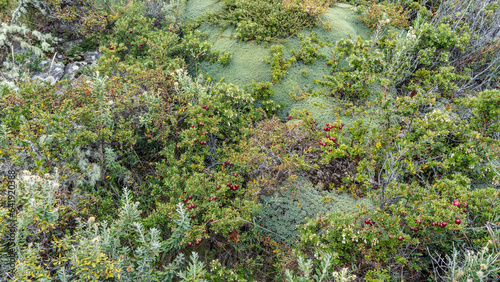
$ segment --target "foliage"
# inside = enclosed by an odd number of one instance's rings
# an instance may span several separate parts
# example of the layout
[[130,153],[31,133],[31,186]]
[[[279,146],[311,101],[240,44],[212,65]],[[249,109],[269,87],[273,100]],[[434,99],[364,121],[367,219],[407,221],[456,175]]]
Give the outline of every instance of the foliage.
[[[232,24],[236,27],[237,37],[244,41],[256,40],[257,42],[274,40],[278,38],[283,38],[297,34],[301,29],[315,26],[317,20],[319,15],[324,9],[324,3],[314,10],[311,8],[303,10],[299,5],[294,5],[285,7],[280,0],[224,0],[220,11],[208,13],[206,19],[211,23],[220,25],[225,28]],[[314,1],[316,4],[320,1]]]
[[312,275],[313,281],[321,282],[319,281],[332,281],[339,282],[356,281],[356,275],[351,275],[350,271],[346,268],[342,268],[341,272],[333,271],[330,275],[329,271],[332,266],[333,255],[329,253],[320,253],[319,257],[316,254],[313,256],[318,257],[318,260],[314,260],[314,262],[317,266],[315,274],[313,271],[313,260],[309,259],[305,260],[302,256],[299,256],[297,260],[298,261],[299,269],[302,273],[302,275],[294,275],[293,270],[287,269],[285,274],[288,282],[311,281],[311,273]]
[[326,214],[331,208],[326,206],[328,201],[332,201],[335,197],[330,193],[317,193],[311,185],[306,186],[305,180],[296,180],[291,183],[287,183],[277,191],[269,196],[263,194],[260,198],[262,203],[262,211],[259,215],[257,222],[264,228],[264,233],[271,232],[270,236],[277,240],[284,240],[292,243],[296,238],[298,234],[297,226],[302,225],[306,217],[312,218],[318,214]]
[[[62,81],[54,85],[17,80],[19,90],[0,89],[0,160],[4,166],[25,169],[16,182],[14,234],[7,204],[0,205],[0,237],[14,241],[18,261],[13,272],[6,267],[7,252],[1,250],[1,273],[14,275],[17,280],[43,280],[268,281],[348,281],[359,277],[368,281],[395,280],[494,280],[498,278],[498,227],[500,223],[498,152],[499,112],[497,29],[499,18],[498,1],[430,1],[419,7],[415,1],[372,3],[357,1],[374,30],[371,38],[339,39],[330,55],[322,52],[332,46],[319,38],[329,33],[319,27],[306,36],[302,29],[316,26],[320,14],[331,4],[326,1],[224,0],[219,10],[208,14],[205,19],[225,27],[233,23],[241,40],[272,41],[299,33],[300,48],[285,55],[284,41],[270,47],[271,82],[251,77],[240,86],[212,81],[209,75],[197,74],[200,62],[231,64],[231,54],[213,50],[201,21],[184,21],[185,1],[124,2],[120,0],[40,2],[39,8],[21,9],[39,2],[20,1],[8,27],[30,21],[46,13],[40,25],[59,34],[58,24],[75,32],[67,36],[88,36],[74,52],[99,44],[102,57],[97,67],[72,81]],[[293,105],[277,104],[279,90],[290,67],[299,72],[304,66],[291,66],[297,60],[311,66],[307,71],[323,88],[309,95],[324,95],[325,106],[304,96],[304,101]],[[39,40],[32,26],[3,38],[10,65],[13,41],[24,41],[42,51],[52,39]],[[37,68],[34,49],[12,57],[16,66],[29,59],[33,70]],[[319,81],[314,66],[325,61],[330,74]],[[9,197],[5,183],[0,188],[2,198]],[[271,116],[279,109],[284,120]],[[307,110],[286,111],[306,105]]]
[[343,68],[331,76],[324,76],[325,80],[314,80],[319,84],[328,87],[333,94],[354,99],[366,98],[370,93],[368,87],[372,84],[376,82],[377,76],[381,74],[387,66],[387,62],[383,53],[374,47],[371,41],[361,39],[359,36],[355,43],[351,40],[343,40],[337,41],[337,45],[335,51],[334,59],[327,62],[332,65],[332,70],[339,66],[341,58],[345,55],[348,66]]
[[[25,74],[24,65],[16,62],[14,55],[14,47],[19,46],[24,49],[33,52],[35,56],[42,57],[45,52],[54,50],[50,45],[59,39],[49,34],[45,34],[38,31],[30,29],[27,25],[21,22],[20,18],[27,14],[29,9],[34,9],[38,12],[43,14],[47,13],[46,3],[41,1],[33,0],[24,0],[19,2],[18,7],[13,11],[11,23],[1,22],[0,31],[0,59],[4,59],[2,66],[2,70],[0,78],[0,87],[7,87],[16,89],[19,82],[26,80]],[[38,41],[37,45],[34,41]]]
[[[183,256],[181,255],[164,271],[157,271],[154,266],[160,253],[174,249],[179,249],[181,238],[188,229],[190,219],[181,205],[176,209],[180,220],[175,220],[177,227],[175,235],[164,242],[160,237],[159,231],[153,228],[147,232],[143,228],[138,202],[133,202],[129,192],[125,187],[119,211],[119,217],[110,223],[105,221],[99,224],[94,217],[89,217],[86,222],[76,217],[78,225],[70,232],[60,232],[59,217],[69,211],[68,206],[58,204],[56,191],[59,186],[57,174],[54,179],[48,174],[42,178],[27,171],[22,175],[21,188],[16,195],[26,203],[17,203],[21,209],[17,216],[16,248],[27,254],[17,262],[13,273],[15,279],[27,280],[32,279],[50,279],[58,277],[68,279],[72,277],[94,281],[112,278],[128,280],[145,279],[158,279],[171,281],[174,277],[186,279],[198,278],[206,273],[205,267],[198,259],[197,254],[193,252],[190,263],[185,271],[181,271]],[[54,272],[46,271],[39,265],[41,260],[53,266]]]
[[486,90],[481,92],[480,92],[475,96],[468,99],[464,98],[457,103],[471,109],[470,126],[476,131],[480,133],[483,138],[492,136],[496,132],[500,131],[500,109],[494,105],[500,104],[500,90]]
[[273,89],[273,84],[269,82],[262,82],[258,83],[252,80],[252,83],[245,87],[245,91],[251,94],[253,99],[256,101],[261,101],[264,107],[264,111],[265,111],[267,115],[271,115],[282,107],[272,100],[273,96],[274,98],[275,93]]
[[275,45],[270,48],[271,55],[272,53],[272,58],[267,57],[263,58],[264,62],[265,62],[271,65],[271,72],[272,70],[271,76],[273,84],[277,83],[283,78],[284,78],[287,72],[286,70],[289,68],[292,63],[296,62],[295,56],[293,56],[287,60],[283,58],[284,49],[283,51],[283,45]]
[[[304,64],[309,65],[313,64],[320,58],[325,58],[326,56],[318,51],[319,47],[324,47],[327,43],[319,39],[316,33],[312,32],[309,36],[305,37],[299,34],[298,36],[301,42],[301,49],[297,51],[293,50],[292,51],[293,56],[299,61],[303,61]],[[314,42],[317,46],[312,46]]]
[[372,0],[370,5],[369,5],[360,11],[364,11],[365,15],[364,17],[360,17],[361,21],[362,19],[368,27],[373,28],[382,23],[385,22],[398,29],[402,29],[409,26],[408,16],[409,10],[407,9],[403,9],[403,7],[394,3],[379,3],[376,0]]
[[285,0],[287,1],[283,1],[283,8],[291,10],[295,9],[299,9],[304,13],[306,13],[312,15],[317,16],[321,14],[331,5],[333,1],[329,0]]
[[434,262],[440,269],[445,271],[445,275],[440,275],[440,279],[447,281],[459,280],[486,281],[497,279],[497,275],[500,271],[497,261],[500,255],[497,251],[496,255],[494,248],[492,253],[489,248],[490,242],[480,250],[476,252],[468,249],[461,250],[454,247],[451,256],[447,256],[445,259],[438,256],[437,258],[433,258]]

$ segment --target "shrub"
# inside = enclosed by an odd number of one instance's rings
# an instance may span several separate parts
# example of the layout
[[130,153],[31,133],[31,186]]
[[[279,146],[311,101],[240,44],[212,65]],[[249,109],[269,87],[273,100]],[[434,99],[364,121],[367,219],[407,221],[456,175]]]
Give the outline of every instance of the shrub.
[[[316,33],[312,32],[309,37],[305,37],[299,34],[298,36],[301,42],[301,49],[297,51],[293,50],[292,49],[292,53],[296,60],[303,61],[303,63],[307,65],[311,65],[315,63],[319,58],[326,58],[326,56],[318,51],[319,48],[324,47],[328,43],[319,39]],[[313,46],[312,42],[316,44],[316,46]]]
[[220,25],[225,28],[230,24],[236,26],[237,37],[244,41],[256,40],[257,42],[273,40],[277,38],[282,38],[297,34],[301,29],[314,26],[324,5],[323,3],[315,13],[312,8],[304,10],[294,5],[286,9],[280,0],[224,0],[222,4],[221,10],[217,12],[212,12],[207,14],[206,19],[211,23]]
[[373,0],[368,6],[363,9],[365,14],[364,16],[359,18],[364,21],[367,26],[371,28],[374,28],[380,24],[384,24],[385,23],[398,29],[402,29],[409,26],[409,10],[404,8],[400,5],[392,3],[384,4],[386,3],[376,3],[379,1]]
[[285,77],[287,72],[286,70],[290,67],[292,63],[296,62],[296,58],[293,56],[287,60],[283,58],[284,49],[283,51],[283,45],[273,45],[270,49],[272,56],[271,58],[267,57],[263,58],[265,62],[271,65],[271,76],[272,80],[271,81],[273,84],[278,83],[281,79]]
[[291,10],[296,9],[299,7],[302,12],[305,13],[315,16],[319,16],[321,14],[330,6],[333,1],[329,0],[287,0],[283,1],[283,8]]
[[[19,46],[32,52],[38,57],[42,57],[45,52],[53,50],[50,44],[58,40],[58,39],[50,34],[44,34],[36,30],[32,30],[20,21],[20,18],[28,14],[28,9],[33,8],[37,13],[47,14],[46,4],[39,1],[28,1],[26,2],[21,2],[13,12],[10,23],[1,22],[0,31],[0,58],[7,58],[1,67],[3,75],[0,78],[0,87],[3,88],[5,86],[10,88],[17,89],[19,82],[26,80],[26,70],[22,69],[26,66],[18,63],[14,59],[10,60],[11,57],[6,55],[14,52],[14,46]],[[40,44],[33,42],[32,38],[35,38]],[[31,39],[28,35],[32,36]]]
[[[111,222],[96,222],[95,217],[89,217],[86,221],[76,218],[77,225],[70,231],[60,232],[60,225],[65,223],[60,216],[69,208],[57,203],[58,175],[53,179],[48,173],[43,178],[24,171],[20,183],[20,188],[16,196],[24,203],[15,203],[18,208],[17,219],[15,248],[22,254],[16,264],[13,273],[14,279],[28,280],[33,279],[60,279],[67,282],[71,277],[93,281],[112,278],[128,280],[145,279],[157,279],[170,282],[174,278],[190,279],[199,278],[206,274],[205,265],[198,260],[198,255],[193,252],[190,264],[183,270],[184,255],[180,254],[164,271],[156,270],[157,259],[161,253],[174,251],[180,249],[185,239],[184,235],[190,228],[190,216],[179,204],[176,211],[178,219],[174,221],[177,227],[169,239],[163,241],[157,229],[153,228],[146,232],[141,224],[139,202],[133,202],[129,191],[125,187],[119,211],[119,217]],[[6,219],[2,211],[1,223]]]

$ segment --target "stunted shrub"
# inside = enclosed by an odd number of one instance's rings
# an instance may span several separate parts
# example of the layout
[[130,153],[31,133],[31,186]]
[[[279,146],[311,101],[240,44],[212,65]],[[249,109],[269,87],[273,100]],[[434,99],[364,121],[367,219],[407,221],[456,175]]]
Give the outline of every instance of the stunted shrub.
[[[60,229],[67,219],[64,215],[69,208],[58,203],[59,176],[52,177],[49,173],[42,177],[24,171],[17,182],[16,196],[18,200],[15,207],[18,212],[16,216],[16,234],[4,234],[12,229],[0,228],[2,238],[10,237],[14,238],[17,261],[10,275],[15,279],[26,281],[35,279],[39,281],[43,279],[47,281],[58,278],[62,281],[79,280],[96,281],[114,278],[120,280],[133,281],[142,279],[151,280],[170,281],[176,277],[186,279],[201,278],[206,272],[204,264],[199,261],[196,252],[191,257],[191,262],[186,271],[183,271],[184,255],[180,255],[162,271],[158,271],[156,267],[160,254],[166,252],[174,252],[182,246],[184,235],[190,228],[190,216],[181,204],[177,206],[175,219],[176,229],[168,240],[161,240],[159,229],[153,228],[146,232],[141,222],[139,202],[134,202],[128,188],[124,189],[118,218],[110,222],[97,222],[93,216],[84,221],[80,217],[74,218],[78,225],[71,231],[60,232]],[[3,226],[7,215],[5,208],[0,207],[0,226]],[[1,253],[2,268],[6,258],[5,253]],[[9,270],[2,272],[7,274]]]
[[[244,41],[256,40],[257,42],[274,40],[278,38],[282,38],[297,34],[301,29],[313,27],[317,24],[319,14],[324,10],[326,3],[321,0],[311,1],[313,3],[317,3],[316,8],[309,6],[303,2],[290,1],[284,6],[281,0],[224,0],[222,3],[222,9],[217,12],[208,13],[206,17],[209,22],[220,25],[225,28],[232,24],[236,26],[237,36]],[[300,2],[305,5],[303,10]]]
[[302,12],[312,15],[316,16],[322,14],[330,5],[332,1],[330,0],[284,0],[282,3],[283,7],[287,9],[295,9],[299,8]]
[[409,9],[403,9],[403,7],[399,5],[393,4],[377,3],[377,0],[373,0],[370,5],[364,8],[365,15],[363,17],[359,17],[369,28],[374,28],[382,22],[387,21],[388,24],[396,28],[400,29],[405,28],[409,26]]

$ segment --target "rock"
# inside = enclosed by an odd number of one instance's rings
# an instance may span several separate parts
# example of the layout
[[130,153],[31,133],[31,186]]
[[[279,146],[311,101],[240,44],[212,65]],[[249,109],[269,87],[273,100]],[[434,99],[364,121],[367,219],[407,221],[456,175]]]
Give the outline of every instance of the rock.
[[35,79],[39,79],[46,82],[50,83],[52,85],[62,78],[65,72],[65,68],[64,64],[60,63],[55,63],[57,62],[52,63],[52,60],[43,60],[40,64],[43,68],[43,70],[39,73],[34,74],[32,77],[33,81]]
[[65,78],[71,80],[77,77],[77,72],[83,67],[87,65],[87,62],[74,62],[67,65],[64,72]]
[[[20,54],[24,53],[28,51],[29,50],[21,47],[17,47],[13,49],[15,54]],[[36,55],[34,54],[29,55],[26,59],[27,59],[26,62],[32,62],[36,59]]]
[[96,52],[87,52],[83,54],[84,57],[86,62],[92,67],[93,67],[98,64],[97,63],[97,62],[103,54],[104,53]]
[[62,44],[61,48],[66,52],[67,52],[76,44],[80,43],[82,40],[78,39],[80,40],[68,41],[63,44]]
[[496,132],[492,134],[491,138],[493,139],[500,140],[500,132]]

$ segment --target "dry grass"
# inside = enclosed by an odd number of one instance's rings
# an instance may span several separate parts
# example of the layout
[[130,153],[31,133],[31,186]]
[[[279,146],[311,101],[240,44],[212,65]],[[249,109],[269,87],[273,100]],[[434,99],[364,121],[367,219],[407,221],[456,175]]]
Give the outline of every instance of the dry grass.
[[287,9],[298,9],[305,13],[315,16],[319,16],[321,14],[326,11],[326,10],[330,5],[332,1],[333,0],[283,0],[283,6]]

